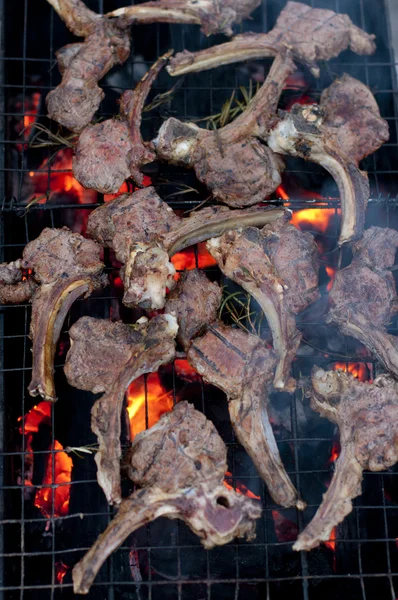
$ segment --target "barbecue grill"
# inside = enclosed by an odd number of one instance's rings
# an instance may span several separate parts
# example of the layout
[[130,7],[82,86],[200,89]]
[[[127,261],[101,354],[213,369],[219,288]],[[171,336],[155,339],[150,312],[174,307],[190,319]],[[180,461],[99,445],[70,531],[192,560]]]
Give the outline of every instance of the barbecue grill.
[[[207,552],[182,522],[160,519],[134,533],[103,567],[89,594],[89,599],[233,600],[290,598],[308,600],[337,598],[355,600],[398,598],[398,470],[364,474],[363,494],[354,503],[354,509],[327,543],[309,553],[293,553],[292,543],[314,513],[329,482],[339,450],[334,426],[311,411],[302,388],[293,395],[280,394],[272,398],[272,420],[284,464],[308,507],[303,514],[274,505],[247,455],[234,439],[223,394],[193,376],[181,355],[174,365],[144,379],[129,390],[127,405],[139,400],[142,429],[149,426],[178,400],[187,399],[212,419],[227,444],[230,470],[226,482],[248,495],[261,497],[263,515],[257,524],[257,539],[251,543],[239,541]],[[90,429],[90,410],[94,396],[68,387],[62,368],[68,346],[68,327],[84,315],[134,322],[138,315],[122,306],[119,276],[106,250],[105,259],[112,283],[107,289],[73,305],[57,350],[55,382],[59,400],[54,406],[34,400],[27,391],[31,367],[29,332],[30,305],[0,307],[0,599],[73,598],[71,569],[113,516],[97,483],[95,465],[90,447],[96,440]],[[45,226],[68,226],[83,233],[89,211],[104,201],[104,197],[81,189],[70,173],[70,140],[40,135],[58,145],[29,146],[39,131],[35,125],[48,127],[59,138],[58,127],[45,118],[45,96],[59,81],[54,52],[73,38],[45,0],[0,0],[1,52],[0,84],[1,262],[17,259],[26,243],[35,238]],[[282,186],[268,202],[291,207],[296,224],[315,233],[320,248],[322,300],[299,317],[304,340],[294,365],[294,376],[299,379],[308,376],[313,365],[350,370],[363,379],[373,379],[381,368],[363,347],[323,323],[329,282],[335,270],[350,261],[350,250],[338,251],[339,205],[337,190],[326,172],[300,160],[288,159]],[[314,101],[336,76],[346,72],[367,84],[375,94],[383,116],[390,124],[390,141],[364,163],[372,188],[366,223],[398,228],[397,180],[398,166],[396,111],[396,62],[390,40],[388,3],[383,0],[301,0],[310,5],[348,14],[356,25],[377,36],[377,52],[370,58],[346,52],[322,67],[319,81],[303,68],[288,83],[281,105],[289,108],[294,101]],[[233,92],[244,101],[240,86],[253,91],[267,72],[271,61],[259,61],[188,76],[178,82],[162,72],[149,99],[174,88],[154,110],[144,114],[143,131],[145,140],[152,138],[164,119],[171,115],[192,120],[217,115]],[[123,67],[113,70],[102,83],[107,95],[100,116],[115,115],[120,91],[133,86],[154,60],[169,48],[197,50],[222,41],[222,36],[206,39],[195,26],[159,25],[134,27],[132,56]],[[155,163],[145,171],[161,195],[175,210],[190,211],[208,200],[208,192],[195,179],[191,172]],[[243,30],[266,31],[272,27],[286,0],[264,0]],[[219,276],[199,248],[179,256],[178,266],[205,266],[211,278]],[[86,0],[89,7],[101,13],[125,6],[124,0]],[[126,411],[122,442],[128,443],[129,425]],[[395,321],[389,330],[397,333]]]

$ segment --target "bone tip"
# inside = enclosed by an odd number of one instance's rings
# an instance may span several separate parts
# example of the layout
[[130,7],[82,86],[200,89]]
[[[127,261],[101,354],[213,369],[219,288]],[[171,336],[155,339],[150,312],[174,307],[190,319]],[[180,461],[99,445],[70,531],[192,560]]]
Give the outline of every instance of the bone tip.
[[168,324],[169,332],[175,337],[177,334],[179,327],[176,316],[174,312],[172,312],[163,315],[166,320]]
[[298,499],[296,502],[296,508],[301,511],[304,511],[307,505],[306,502],[301,499]]

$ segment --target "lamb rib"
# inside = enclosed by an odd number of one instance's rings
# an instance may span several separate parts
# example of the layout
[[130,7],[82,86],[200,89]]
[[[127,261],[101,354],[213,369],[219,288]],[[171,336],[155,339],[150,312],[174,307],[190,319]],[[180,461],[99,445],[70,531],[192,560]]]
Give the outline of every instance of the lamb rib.
[[275,56],[282,50],[287,47],[292,50],[295,59],[307,65],[315,76],[319,77],[319,68],[316,63],[321,60],[328,60],[335,57],[348,48],[360,55],[369,55],[375,51],[374,36],[366,33],[354,25],[347,15],[337,14],[331,10],[312,8],[305,4],[289,1],[278,17],[275,27],[269,33],[248,33],[236,36],[232,41],[194,53],[185,50],[174,57],[168,68],[169,73],[174,76],[201,71],[236,62]]
[[361,494],[362,471],[366,469],[377,472],[393,466],[398,460],[398,382],[386,374],[376,378],[373,384],[360,382],[348,373],[340,371],[325,371],[315,366],[312,373],[312,386],[311,407],[338,426],[340,433],[341,454],[337,460],[334,474],[330,485],[315,516],[300,535],[293,547],[294,550],[310,550],[318,546],[321,541],[327,541],[330,537],[333,527],[337,526],[352,510],[352,499]]
[[266,483],[273,500],[284,507],[297,506],[301,511],[306,505],[299,497],[283,466],[272,430],[267,411],[268,386],[272,379],[276,360],[274,355],[258,337],[219,323],[209,326],[205,336],[193,340],[187,355],[188,362],[203,376],[205,381],[220,388],[227,395],[230,417],[236,436],[251,457],[260,475]]
[[216,0],[198,0],[194,1],[184,0],[159,0],[117,9],[105,16],[110,17],[124,18],[128,23],[138,22],[143,23],[163,22],[172,23],[195,24],[201,25],[201,31],[206,35],[221,33],[232,36],[232,25],[241,23],[244,19],[249,17],[252,11],[261,4],[261,0],[224,0],[220,2]]
[[120,101],[120,118],[112,118],[86,127],[80,135],[76,148],[76,153],[73,160],[73,173],[75,177],[84,187],[92,189],[104,194],[116,193],[127,178],[131,177],[140,186],[144,180],[140,169],[143,165],[155,160],[155,155],[143,141],[140,131],[142,113],[146,99],[153,83],[171,55],[170,51],[157,60],[134,89],[124,92]]
[[355,338],[368,347],[377,358],[389,371],[398,377],[398,338],[387,333],[386,328],[397,311],[398,303],[395,285],[395,280],[391,269],[394,264],[396,251],[398,247],[398,231],[387,228],[372,227],[364,232],[364,237],[353,246],[353,258],[351,264],[342,270],[337,271],[329,297],[330,301],[330,307],[327,317],[327,322],[336,324],[342,333]]
[[72,326],[69,332],[71,340],[71,347],[68,353],[64,370],[68,381],[74,387],[95,393],[105,392],[93,405],[91,422],[92,430],[98,436],[99,449],[95,457],[97,465],[97,480],[104,492],[109,504],[119,504],[121,500],[120,477],[120,466],[121,448],[120,444],[121,426],[121,414],[125,392],[131,382],[144,374],[156,371],[161,365],[173,361],[175,354],[175,345],[174,340],[178,327],[175,317],[171,315],[160,315],[150,321],[130,326],[123,323],[84,317]]
[[171,256],[182,249],[220,234],[225,230],[247,225],[260,226],[277,219],[284,214],[284,209],[251,209],[231,211],[225,207],[210,207],[194,212],[187,218],[179,218],[159,197],[152,186],[138,191],[131,195],[124,195],[109,203],[103,205],[92,212],[88,220],[87,233],[103,245],[113,248],[117,258],[124,266],[121,272],[125,288],[123,301],[126,306],[139,306],[146,309],[162,309],[165,304],[166,288],[172,290],[175,285],[174,276],[175,270],[170,260]]
[[301,335],[295,325],[295,315],[302,311],[318,298],[318,275],[317,248],[312,235],[298,230],[288,222],[287,216],[264,227],[261,231],[250,227],[237,231],[228,231],[223,236],[209,241],[207,247],[211,255],[216,259],[220,269],[225,275],[240,285],[255,298],[263,310],[272,333],[274,348],[278,358],[278,362],[274,379],[274,385],[276,389],[291,391],[295,390],[295,381],[290,378],[291,365],[301,340]]
[[229,125],[214,131],[203,129],[192,123],[184,123],[174,118],[168,119],[162,126],[153,144],[159,159],[188,168],[194,168],[197,178],[210,189],[215,199],[232,207],[240,207],[253,205],[262,201],[276,189],[281,182],[280,174],[284,168],[284,162],[260,140],[266,138],[271,127],[275,125],[278,102],[287,78],[296,68],[286,52],[276,58],[264,83],[242,114]]
[[200,539],[206,549],[225,544],[237,537],[246,537],[249,541],[255,537],[255,521],[261,514],[260,504],[224,486],[223,480],[227,467],[227,449],[213,424],[186,402],[181,402],[169,413],[164,414],[156,425],[140,434],[134,439],[130,454],[130,475],[134,482],[142,488],[123,501],[116,516],[83,558],[73,569],[74,593],[86,594],[105,560],[117,549],[130,534],[143,525],[161,516],[182,519]]

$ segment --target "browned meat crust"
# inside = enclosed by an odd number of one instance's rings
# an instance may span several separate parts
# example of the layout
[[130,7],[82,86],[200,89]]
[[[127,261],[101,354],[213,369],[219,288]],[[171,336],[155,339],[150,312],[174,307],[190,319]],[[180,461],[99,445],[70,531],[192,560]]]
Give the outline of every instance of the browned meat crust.
[[224,0],[220,2],[216,0],[158,0],[115,10],[106,16],[123,18],[128,23],[140,22],[145,23],[159,22],[200,24],[202,32],[206,35],[221,33],[232,36],[232,24],[239,24],[248,17],[255,8],[260,5],[261,0]]
[[10,263],[0,263],[0,304],[19,304],[24,303],[30,300],[37,286],[37,284],[32,280],[28,278],[24,279],[20,259]]
[[92,430],[98,436],[99,448],[95,458],[98,467],[97,478],[110,504],[121,502],[120,476],[120,466],[121,448],[120,444],[121,426],[121,417],[124,395],[129,384],[143,374],[155,371],[162,365],[172,361],[175,355],[175,346],[174,339],[178,328],[175,318],[170,315],[160,315],[148,322],[132,326],[117,322],[84,317],[72,326],[69,332],[71,340],[71,347],[68,353],[64,370],[69,383],[75,387],[96,393],[105,392],[95,403],[92,409]]
[[311,405],[313,409],[339,426],[341,451],[331,483],[323,497],[322,502],[315,516],[300,535],[293,547],[296,550],[310,550],[318,546],[321,541],[327,541],[330,537],[333,528],[341,522],[352,510],[352,499],[361,494],[362,471],[366,469],[373,471],[380,471],[393,466],[398,460],[398,382],[388,375],[379,376],[373,384],[360,382],[348,373],[340,371],[324,371],[318,367],[314,367],[312,375],[312,383],[313,387]]
[[153,161],[156,157],[143,142],[140,131],[142,113],[146,99],[153,83],[159,73],[165,65],[171,54],[171,51],[158,59],[134,90],[128,90],[122,95],[120,103],[120,118],[109,119],[96,124],[87,126],[79,137],[73,162],[73,172],[75,177],[83,186],[105,194],[116,193],[127,178],[132,177],[137,184],[141,185],[143,181],[143,176],[140,169],[143,165]]
[[200,538],[203,545],[207,548],[225,544],[237,537],[246,537],[249,541],[255,537],[255,520],[261,516],[260,504],[222,485],[227,465],[226,459],[227,451],[213,424],[186,402],[181,402],[169,413],[165,414],[155,426],[135,437],[130,454],[130,476],[142,489],[123,501],[116,516],[85,556],[73,569],[74,593],[88,593],[93,581],[103,563],[123,542],[131,533],[143,525],[161,516],[182,519]]
[[232,207],[250,206],[261,202],[275,190],[281,182],[280,174],[284,168],[284,162],[258,138],[265,138],[276,121],[276,113],[278,102],[288,75],[295,70],[294,64],[285,53],[276,58],[266,80],[241,116],[230,124],[216,131],[202,129],[191,123],[183,123],[172,117],[162,125],[154,144],[158,158],[189,168],[194,168],[197,178],[210,189],[215,199]]
[[170,293],[165,306],[165,313],[176,315],[179,328],[177,338],[184,349],[187,350],[192,339],[199,334],[203,332],[206,326],[216,320],[222,297],[222,291],[219,285],[211,282],[202,271],[195,269],[183,273],[175,289]]
[[247,225],[261,226],[276,219],[284,214],[283,209],[251,209],[231,211],[225,207],[210,207],[194,212],[187,218],[179,218],[159,197],[152,186],[138,191],[131,195],[124,195],[96,209],[89,217],[87,233],[101,244],[113,248],[117,257],[125,266],[121,273],[124,282],[125,290],[123,301],[127,306],[138,306],[148,309],[160,309],[165,306],[166,288],[173,289],[175,269],[169,259],[175,253],[189,246],[218,235],[225,230]]
[[276,360],[273,352],[267,349],[262,341],[256,336],[248,334],[241,330],[228,327],[219,322],[210,326],[204,336],[193,340],[187,355],[188,361],[203,377],[205,381],[218,387],[227,394],[231,421],[238,439],[251,457],[259,473],[266,483],[270,493],[275,502],[285,507],[295,506],[302,510],[305,506],[289,478],[282,463],[272,430],[267,411],[268,388],[273,376]]
[[330,294],[330,308],[326,321],[335,323],[343,334],[353,337],[365,344],[384,366],[398,377],[398,338],[387,333],[386,328],[397,311],[398,303],[394,278],[391,268],[394,264],[396,251],[398,247],[398,231],[387,228],[372,227],[365,231],[362,239],[353,246],[353,260],[349,266],[337,272]]
[[302,311],[319,297],[318,276],[317,248],[312,235],[307,232],[301,232],[289,223],[288,216],[264,227],[261,231],[254,228],[246,228],[240,231],[229,231],[219,238],[210,240],[207,245],[208,250],[216,260],[222,272],[228,277],[240,285],[257,300],[264,312],[273,336],[274,349],[278,357],[278,362],[274,379],[275,388],[290,391],[295,388],[295,382],[290,377],[291,364],[301,340],[301,335],[296,327],[294,315]]
[[374,36],[366,33],[354,25],[347,15],[337,14],[330,10],[312,8],[306,4],[289,1],[278,17],[275,27],[269,33],[248,33],[236,36],[232,41],[194,53],[184,51],[176,55],[168,68],[170,75],[181,75],[186,73],[200,71],[236,62],[274,56],[287,47],[292,51],[295,59],[308,65],[314,75],[319,76],[318,60],[326,60],[335,57],[348,48],[360,55],[372,54],[375,50]]

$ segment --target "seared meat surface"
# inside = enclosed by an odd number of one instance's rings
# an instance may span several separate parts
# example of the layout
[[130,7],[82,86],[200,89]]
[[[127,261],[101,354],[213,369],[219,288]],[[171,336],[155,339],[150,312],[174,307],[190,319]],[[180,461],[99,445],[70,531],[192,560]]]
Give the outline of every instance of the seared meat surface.
[[239,441],[251,457],[260,475],[266,483],[270,493],[275,502],[285,507],[296,506],[301,510],[305,506],[289,478],[282,463],[267,412],[268,388],[272,380],[277,358],[258,337],[247,333],[240,329],[234,329],[218,323],[209,326],[205,336],[193,340],[187,355],[188,361],[203,377],[206,382],[216,386],[226,393],[232,425]]
[[154,144],[159,159],[189,168],[194,168],[197,178],[210,189],[215,199],[232,207],[241,207],[254,205],[262,201],[276,189],[281,182],[280,174],[284,168],[283,160],[258,139],[267,134],[271,126],[275,124],[277,105],[287,77],[295,70],[294,64],[286,54],[276,57],[265,82],[241,115],[230,124],[218,130],[213,131],[200,128],[192,123],[184,123],[174,118],[169,119],[162,125]]
[[374,36],[366,33],[354,25],[348,15],[336,14],[331,10],[312,8],[306,4],[289,1],[278,17],[275,27],[269,33],[248,33],[236,36],[232,41],[194,53],[184,51],[176,55],[168,68],[170,75],[181,75],[186,73],[200,71],[240,61],[253,60],[277,55],[280,51],[287,47],[292,51],[295,59],[307,65],[315,76],[319,76],[318,61],[330,59],[337,56],[343,51],[349,48],[360,55],[369,55],[375,51]]
[[352,499],[361,494],[362,471],[366,469],[377,472],[393,466],[398,460],[398,383],[391,376],[383,375],[377,378],[372,384],[360,382],[348,373],[340,371],[324,371],[318,367],[314,367],[312,375],[312,389],[311,405],[313,409],[337,425],[340,433],[341,454],[337,460],[332,480],[314,517],[301,534],[293,547],[296,550],[310,550],[329,539],[333,528],[341,522],[352,510]]
[[166,53],[154,64],[134,90],[129,90],[123,93],[120,103],[120,118],[109,119],[86,127],[80,135],[73,161],[73,172],[75,177],[84,187],[93,189],[104,194],[116,193],[127,178],[132,177],[137,184],[141,185],[143,181],[143,176],[140,169],[143,165],[153,161],[156,157],[146,146],[142,139],[140,131],[142,113],[147,96],[155,79],[168,60],[170,53]]
[[398,231],[387,228],[372,227],[364,232],[364,237],[353,246],[353,258],[350,265],[336,273],[335,279],[329,296],[330,300],[330,308],[326,321],[335,323],[343,334],[353,337],[368,347],[377,358],[389,371],[398,377],[398,338],[387,333],[386,328],[397,311],[398,303],[394,278],[391,268],[394,264],[396,251],[398,247]]
[[130,453],[130,477],[141,488],[121,503],[118,513],[84,557],[73,569],[74,593],[88,593],[91,585],[103,563],[123,542],[134,531],[145,524],[161,516],[183,520],[200,539],[206,549],[225,544],[237,537],[246,537],[249,541],[255,537],[255,521],[261,514],[260,504],[224,486],[223,481],[227,466],[227,450],[213,424],[186,402],[179,402],[171,413],[164,414],[156,425],[138,435],[134,440]]
[[177,338],[184,349],[187,350],[192,339],[199,334],[203,332],[206,326],[216,320],[222,297],[222,291],[219,285],[210,281],[202,271],[195,269],[183,273],[176,287],[169,295],[165,307],[165,313],[175,314],[179,327]]
[[252,11],[261,4],[261,0],[224,0],[220,2],[216,0],[159,0],[118,9],[108,14],[107,17],[123,17],[127,22],[134,23],[135,21],[152,23],[157,22],[201,24],[201,32],[207,35],[222,33],[228,36],[232,35],[232,25],[241,23],[244,19],[249,17]]
[[381,117],[378,105],[370,89],[361,82],[345,73],[341,78],[336,79],[334,83],[322,93],[320,105],[324,112],[323,128],[327,129],[328,133],[348,157],[358,164],[360,160],[375,152],[384,143],[389,140],[389,130],[388,123]]
[[124,395],[129,384],[143,374],[156,371],[161,365],[173,361],[175,354],[175,345],[174,340],[178,327],[175,317],[168,315],[160,315],[148,322],[132,325],[87,317],[82,318],[70,328],[71,347],[68,353],[64,370],[68,381],[74,387],[96,393],[105,392],[93,405],[91,423],[93,432],[98,436],[99,448],[95,458],[98,467],[97,478],[110,504],[121,502],[120,476],[120,466],[121,448],[120,444],[121,426],[121,417]]
[[231,211],[221,207],[210,207],[194,212],[187,218],[179,218],[159,197],[152,186],[138,191],[131,195],[123,195],[111,202],[105,204],[92,212],[88,220],[87,233],[101,244],[113,248],[117,259],[124,264],[121,274],[125,288],[123,302],[128,306],[139,306],[146,309],[162,309],[165,303],[166,289],[172,290],[175,285],[174,276],[175,270],[170,260],[171,256],[182,249],[220,234],[223,230],[246,225],[263,225],[278,218],[285,212],[281,209],[251,209]]
[[301,340],[301,335],[295,325],[295,315],[302,311],[318,298],[318,275],[317,248],[312,235],[298,230],[288,222],[288,214],[286,216],[266,226],[261,230],[250,227],[237,231],[227,231],[223,236],[209,241],[207,247],[225,275],[240,285],[255,298],[263,310],[272,333],[274,347],[278,360],[274,381],[275,388],[290,391],[295,388],[295,382],[290,377],[291,365]]
[[[45,400],[56,401],[56,395],[53,376],[54,371],[53,364],[56,347],[65,318],[73,302],[81,296],[87,297],[93,291],[106,285],[107,279],[102,273],[104,265],[100,260],[101,247],[97,243],[69,230],[65,227],[61,229],[44,229],[38,238],[27,244],[23,252],[23,258],[13,263],[0,265],[0,301],[4,303],[20,303],[31,299],[32,311],[30,334],[33,344],[32,351],[33,355],[32,378],[28,388],[29,392],[32,396],[41,395]],[[23,271],[32,273],[23,279]]]

